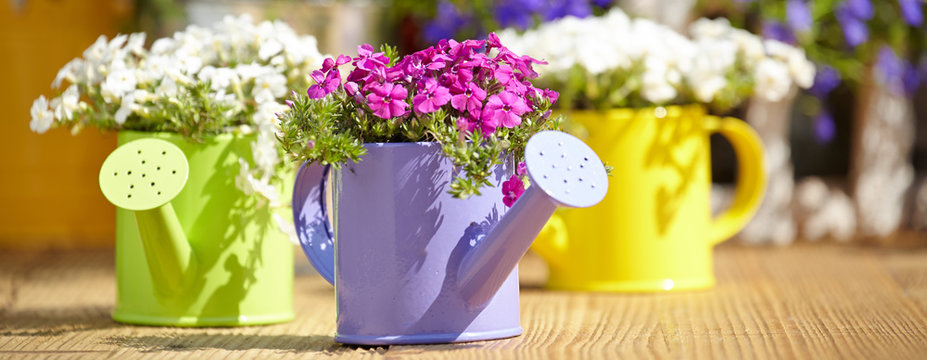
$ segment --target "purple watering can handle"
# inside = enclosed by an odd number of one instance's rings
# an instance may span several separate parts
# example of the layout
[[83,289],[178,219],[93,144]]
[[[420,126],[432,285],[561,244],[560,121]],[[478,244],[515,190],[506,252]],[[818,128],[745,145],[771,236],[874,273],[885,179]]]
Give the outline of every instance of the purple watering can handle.
[[334,262],[334,249],[332,228],[328,221],[327,208],[325,204],[325,191],[330,165],[312,165],[305,163],[300,168],[296,177],[292,200],[293,218],[300,244],[310,262],[315,268],[329,283],[334,284],[335,267]]

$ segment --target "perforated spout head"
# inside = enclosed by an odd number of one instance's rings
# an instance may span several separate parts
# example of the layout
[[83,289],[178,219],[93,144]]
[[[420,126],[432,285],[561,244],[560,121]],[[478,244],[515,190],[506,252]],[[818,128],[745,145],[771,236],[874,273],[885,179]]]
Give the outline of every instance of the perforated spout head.
[[167,141],[151,138],[137,140],[124,144],[111,153],[103,163],[99,177],[100,188],[107,199],[116,206],[129,210],[136,211],[150,210],[164,205],[173,199],[184,187],[188,178],[189,167],[185,154],[176,146]]
[[525,152],[527,171],[531,179],[531,185],[490,231],[480,244],[469,251],[462,261],[458,273],[458,285],[465,300],[470,306],[478,307],[488,302],[502,285],[558,206],[575,207],[588,207],[599,203],[605,196],[608,186],[605,168],[593,150],[580,140],[568,134],[557,131],[543,131],[532,136],[526,145]]
[[527,171],[531,179],[532,186],[536,186],[550,197],[559,206],[584,208],[597,204],[605,197],[608,186],[607,174],[600,159],[590,147],[576,137],[557,131],[544,131],[533,136],[526,145],[525,154]]

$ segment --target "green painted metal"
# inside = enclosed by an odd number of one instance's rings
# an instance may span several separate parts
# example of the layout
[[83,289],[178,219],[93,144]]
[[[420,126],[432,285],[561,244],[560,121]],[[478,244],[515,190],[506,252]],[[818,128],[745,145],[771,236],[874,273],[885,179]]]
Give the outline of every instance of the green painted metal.
[[[190,167],[185,186],[170,202],[144,209],[160,200],[155,189],[152,202],[141,199],[126,208],[117,208],[116,260],[117,298],[113,318],[120,322],[151,325],[189,326],[232,326],[276,323],[292,320],[293,246],[279,230],[271,211],[266,205],[258,207],[257,198],[245,196],[234,184],[239,171],[238,158],[251,159],[253,136],[225,134],[207,138],[201,143],[192,143],[174,133],[126,132],[119,133],[119,142],[123,147],[132,145],[137,139],[160,139],[172,144],[183,153]],[[151,188],[164,186],[162,196],[172,183],[160,183],[160,179],[143,183]],[[292,176],[288,176],[281,188],[285,199],[292,186]],[[286,209],[280,209],[278,213],[288,219]],[[112,174],[117,171],[101,172],[101,177]],[[115,204],[123,205],[121,197]],[[145,166],[153,165],[146,159]]]
[[185,155],[178,147],[167,141],[153,138],[146,138],[132,141],[121,146],[111,153],[102,165],[99,178],[100,187],[107,199],[120,208],[135,211],[135,220],[144,246],[147,263],[160,265],[150,268],[151,276],[160,286],[156,288],[160,296],[182,296],[191,274],[195,273],[192,249],[170,202],[181,192],[188,179],[189,166]]

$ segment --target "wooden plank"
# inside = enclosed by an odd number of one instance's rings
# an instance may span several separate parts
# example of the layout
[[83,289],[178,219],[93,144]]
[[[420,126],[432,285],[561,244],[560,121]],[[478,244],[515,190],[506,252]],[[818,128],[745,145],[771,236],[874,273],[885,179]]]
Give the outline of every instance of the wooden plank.
[[541,357],[572,358],[844,358],[923,359],[927,353],[927,249],[890,250],[850,247],[802,245],[784,248],[753,248],[726,245],[716,250],[717,287],[709,291],[648,294],[574,293],[542,290],[547,271],[541,259],[530,255],[521,263],[523,335],[506,340],[445,345],[373,347],[344,346],[334,342],[334,291],[323,279],[307,271],[304,259],[298,266],[295,288],[296,321],[285,324],[259,327],[198,329],[126,326],[109,320],[114,293],[112,251],[53,253],[0,253],[0,359],[42,358],[129,358],[185,359],[294,358],[332,356],[352,358],[426,356],[430,358]]

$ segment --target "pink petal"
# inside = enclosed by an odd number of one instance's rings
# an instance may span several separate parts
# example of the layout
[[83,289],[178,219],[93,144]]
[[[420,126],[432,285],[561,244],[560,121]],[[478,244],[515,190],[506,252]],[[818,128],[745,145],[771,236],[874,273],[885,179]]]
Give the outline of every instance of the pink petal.
[[307,93],[308,97],[312,99],[319,99],[323,97],[327,94],[323,88],[321,86],[317,85],[313,85],[308,88]]
[[463,94],[452,96],[451,101],[452,107],[457,110],[462,112],[467,109],[468,100],[467,96]]
[[405,100],[408,94],[408,93],[405,87],[397,85],[392,85],[391,84],[392,88],[389,92],[391,98],[395,100]]
[[392,101],[389,105],[390,111],[393,117],[397,117],[405,115],[407,111],[408,104],[403,101]]
[[521,117],[517,115],[512,112],[507,112],[499,111],[495,113],[498,117],[501,113],[501,122],[504,127],[511,128],[518,126],[521,122]]
[[514,102],[510,104],[511,108],[511,111],[517,115],[520,116],[524,114],[530,110],[525,101],[520,97],[518,97]]

